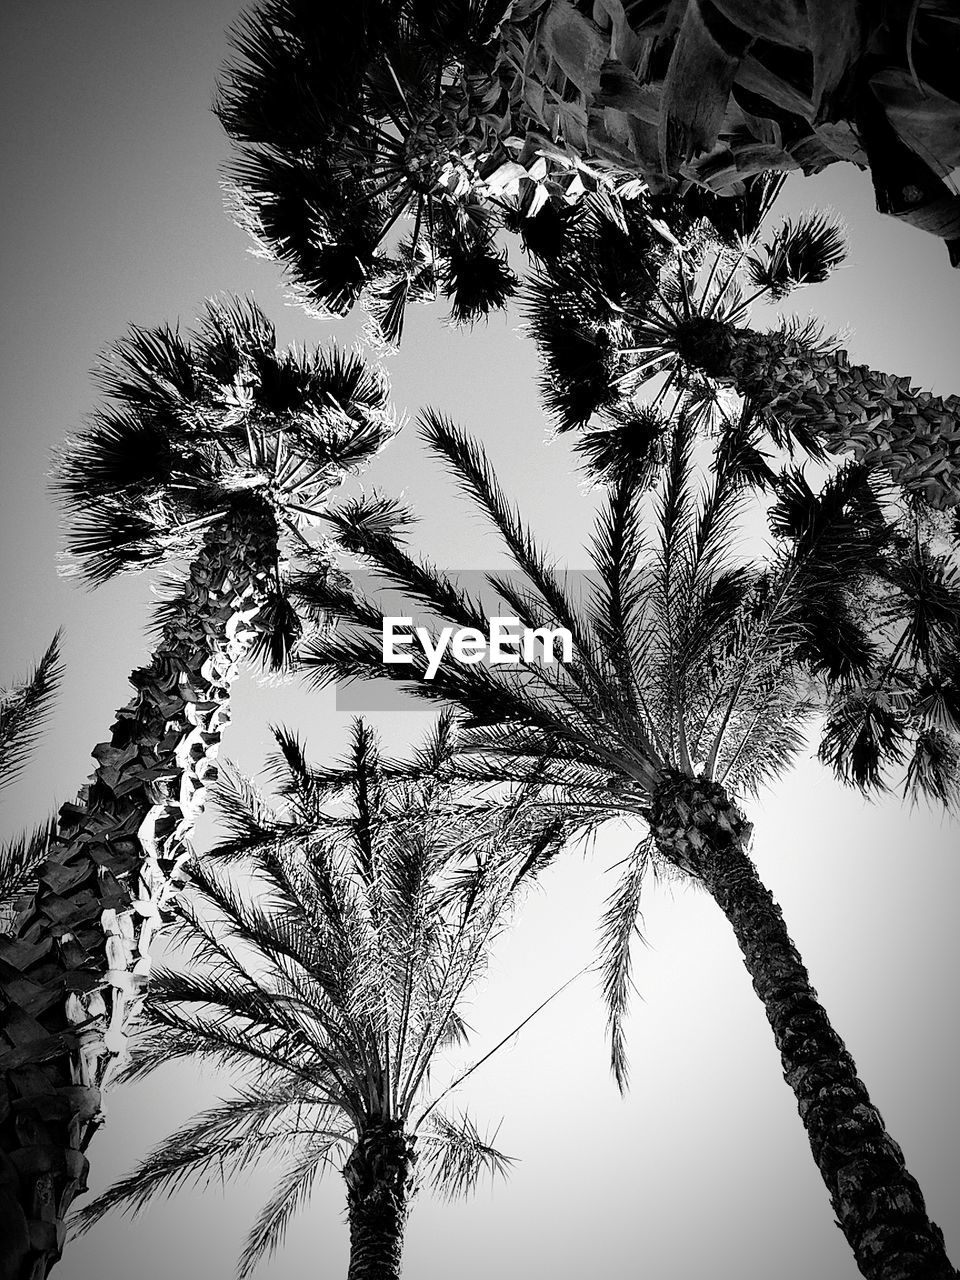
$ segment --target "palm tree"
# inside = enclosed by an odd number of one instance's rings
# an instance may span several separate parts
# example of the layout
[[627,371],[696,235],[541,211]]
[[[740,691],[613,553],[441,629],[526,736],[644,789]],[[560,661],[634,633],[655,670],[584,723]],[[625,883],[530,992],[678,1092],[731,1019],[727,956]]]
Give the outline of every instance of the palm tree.
[[[50,711],[62,674],[60,655],[60,635],[59,631],[34,668],[25,679],[0,692],[0,793],[17,780],[30,757],[37,735]],[[47,823],[30,833],[24,833],[0,845],[0,924],[9,923],[15,913],[14,899],[29,888],[37,869],[46,856],[53,827]]]
[[583,428],[594,414],[604,414],[656,377],[664,376],[655,404],[672,391],[688,399],[694,392],[706,408],[715,403],[720,387],[732,388],[762,417],[776,443],[788,442],[820,457],[825,451],[851,453],[862,462],[883,467],[894,481],[936,508],[960,504],[960,397],[938,398],[902,378],[851,363],[846,351],[822,336],[815,325],[786,321],[768,332],[745,327],[752,303],[760,299],[780,301],[796,288],[825,280],[846,254],[843,234],[838,224],[817,211],[782,223],[763,239],[763,224],[783,183],[782,175],[764,175],[749,182],[743,200],[706,202],[701,218],[665,262],[643,253],[644,226],[610,224],[612,201],[589,202],[564,251],[530,278],[526,296],[529,331],[538,345],[545,370],[543,399],[561,429]]
[[[222,77],[215,110],[240,152],[228,175],[240,219],[266,251],[286,265],[299,296],[324,312],[343,313],[366,293],[386,342],[399,340],[406,302],[443,295],[451,299],[456,320],[472,320],[503,304],[516,282],[495,242],[490,197],[517,185],[521,172],[493,127],[506,109],[500,92],[483,70],[503,6],[495,2],[387,4],[380,0],[320,9],[302,0],[268,0],[241,19],[231,36],[238,57]],[[387,254],[384,240],[407,211],[413,218],[413,231]]]
[[[425,658],[411,645],[412,666],[384,664],[381,646],[382,621],[374,600],[307,574],[300,586],[308,600],[339,612],[347,630],[304,646],[303,660],[319,682],[387,677],[405,682],[418,697],[444,699],[464,709],[471,727],[460,747],[459,768],[470,778],[541,782],[560,804],[646,824],[611,901],[602,950],[615,1074],[627,1078],[621,1021],[630,983],[630,948],[645,871],[656,864],[702,885],[725,912],[769,1021],[832,1207],[864,1276],[954,1276],[922,1197],[818,1000],[773,898],[759,880],[749,853],[751,828],[737,802],[790,767],[823,700],[817,689],[825,683],[836,728],[824,748],[843,775],[866,786],[880,784],[883,761],[913,748],[909,788],[941,797],[957,786],[957,633],[947,616],[960,606],[960,582],[940,576],[935,639],[925,645],[942,694],[936,699],[922,670],[905,679],[905,669],[918,655],[924,614],[918,585],[896,595],[888,584],[900,573],[906,531],[888,517],[888,505],[866,467],[848,464],[817,494],[793,471],[774,478],[773,526],[780,548],[767,565],[736,564],[730,552],[738,514],[752,489],[756,425],[748,414],[724,430],[714,458],[712,482],[700,500],[693,492],[693,424],[681,415],[670,433],[663,478],[653,505],[656,528],[650,545],[643,534],[648,468],[619,461],[594,533],[591,579],[580,593],[551,566],[501,489],[481,449],[448,422],[428,412],[425,437],[503,538],[518,572],[488,576],[489,585],[523,626],[567,629],[573,653],[550,664],[484,667],[448,662],[427,679]],[[367,519],[362,504],[349,504],[330,517],[344,543],[408,596],[403,613],[486,631],[482,605]],[[892,711],[898,727],[883,740],[856,726],[857,689]],[[930,785],[925,737],[935,727],[940,735],[939,782]]]
[[191,888],[178,900],[178,940],[190,957],[189,972],[166,968],[154,975],[143,1026],[123,1075],[139,1080],[175,1057],[196,1057],[228,1068],[238,1077],[232,1095],[167,1138],[135,1169],[79,1213],[79,1227],[85,1231],[114,1206],[140,1211],[154,1196],[212,1176],[230,1175],[267,1156],[284,1161],[280,1182],[246,1237],[237,1275],[244,1278],[281,1243],[287,1224],[326,1167],[339,1168],[346,1182],[350,1240],[349,1280],[394,1280],[400,1273],[404,1227],[412,1199],[423,1180],[445,1193],[468,1192],[483,1172],[504,1173],[509,1163],[464,1115],[444,1114],[438,1105],[472,1068],[440,1092],[432,1081],[441,1054],[467,1039],[459,1008],[484,968],[491,940],[504,926],[520,891],[560,851],[568,824],[536,803],[523,787],[486,799],[451,778],[454,721],[446,714],[408,762],[383,762],[371,728],[356,720],[347,759],[336,768],[312,768],[297,737],[280,729],[272,773],[286,812],[278,813],[246,779],[228,775],[219,795],[230,837],[193,869]]
[[101,1120],[100,1089],[125,1048],[126,1033],[148,979],[153,941],[191,854],[190,835],[203,804],[229,708],[229,688],[243,660],[263,656],[281,665],[300,627],[283,585],[290,553],[343,475],[376,452],[392,430],[384,382],[355,357],[336,352],[279,351],[273,326],[252,302],[211,301],[190,338],[168,328],[136,329],[112,347],[98,377],[111,402],[60,454],[57,483],[73,520],[67,540],[84,578],[95,585],[126,569],[189,558],[189,571],[155,615],[156,646],[149,664],[132,672],[133,699],[118,712],[109,740],[95,747],[96,771],[76,802],[62,807],[53,851],[39,872],[38,891],[0,947],[5,1004],[0,1020],[0,1068],[17,1116],[4,1130],[6,1157],[18,1171],[17,1193],[29,1228],[29,1248],[23,1257],[5,1237],[5,1276],[45,1275],[61,1254],[64,1216],[86,1177],[86,1145]]
[[[674,365],[728,384],[764,403],[783,430],[885,465],[895,479],[941,507],[960,502],[957,398],[936,398],[895,376],[850,363],[846,353],[794,326],[762,335],[739,325],[747,311],[728,294],[738,266],[744,265],[758,295],[782,298],[792,287],[825,277],[844,254],[838,230],[818,214],[782,228],[762,247],[750,244],[784,177],[752,174],[784,166],[754,142],[751,168],[735,172],[736,201],[693,192],[682,199],[638,194],[637,166],[653,177],[630,129],[627,154],[590,147],[596,130],[604,136],[628,83],[644,96],[632,67],[611,70],[628,45],[671,57],[691,48],[661,29],[663,14],[622,14],[606,34],[570,4],[514,6],[505,22],[502,5],[451,2],[441,6],[357,6],[331,14],[301,0],[271,0],[242,21],[234,37],[240,60],[224,74],[217,112],[240,151],[232,173],[242,219],[268,253],[285,263],[299,292],[322,309],[343,312],[365,296],[380,339],[399,342],[406,303],[448,294],[455,319],[470,321],[505,302],[517,286],[496,243],[498,230],[512,230],[543,269],[533,288],[532,330],[547,345],[548,371],[562,380],[547,402],[566,418],[609,405],[621,395],[617,380],[638,367],[650,374]],[[695,305],[686,279],[651,309],[651,292],[669,254],[651,219],[671,238],[702,237],[704,224],[735,223],[741,203],[756,216],[710,282],[725,286]],[[387,235],[406,214],[413,232],[388,250]],[[575,160],[589,155],[597,172]],[[576,394],[563,391],[572,376]]]
[[[960,158],[952,128],[957,107],[952,72],[958,44],[951,18],[924,2],[897,16],[868,13],[847,3],[766,13],[740,0],[582,4],[567,0],[376,0],[320,11],[307,0],[262,0],[234,30],[235,60],[224,73],[217,111],[241,153],[232,173],[242,218],[268,251],[289,266],[295,284],[322,307],[345,308],[376,280],[388,329],[402,323],[402,298],[436,290],[438,272],[456,313],[479,314],[499,304],[512,282],[491,241],[499,207],[515,231],[530,217],[553,236],[567,206],[599,181],[615,187],[639,183],[658,194],[694,183],[709,191],[738,196],[749,178],[763,171],[814,173],[840,160],[871,168],[879,210],[946,239],[953,266],[960,262],[960,199],[947,183]],[[406,207],[417,209],[416,230],[395,256],[377,254],[384,237]],[[461,290],[460,273],[473,282]]]

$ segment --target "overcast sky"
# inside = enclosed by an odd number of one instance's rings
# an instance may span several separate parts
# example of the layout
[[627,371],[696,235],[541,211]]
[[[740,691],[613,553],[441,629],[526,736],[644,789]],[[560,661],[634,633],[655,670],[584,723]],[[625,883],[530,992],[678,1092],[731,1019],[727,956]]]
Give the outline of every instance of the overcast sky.
[[[227,149],[208,107],[235,2],[6,0],[0,18],[3,153],[0,530],[2,593],[0,681],[21,673],[62,623],[69,679],[35,765],[2,812],[6,831],[38,820],[54,800],[66,800],[89,771],[89,753],[127,697],[126,673],[145,658],[149,575],[87,593],[57,575],[57,515],[45,486],[50,450],[96,403],[88,372],[99,350],[132,323],[191,322],[204,298],[221,290],[252,291],[288,341],[354,340],[359,322],[319,323],[286,303],[277,269],[256,259],[223,213],[217,175]],[[499,1145],[520,1159],[510,1179],[459,1205],[418,1202],[409,1227],[406,1273],[411,1280],[642,1275],[661,1280],[855,1277],[813,1162],[766,1023],[724,919],[702,893],[651,889],[637,974],[641,995],[629,1028],[634,1089],[621,1100],[607,1072],[602,1009],[589,979],[582,980],[471,1080],[460,1101],[480,1120],[503,1121]],[[960,1110],[957,1085],[957,825],[923,809],[910,813],[895,798],[870,806],[807,760],[751,810],[759,872],[778,898],[825,1005],[925,1193],[955,1259],[960,1258]],[[505,484],[560,560],[580,568],[594,501],[581,492],[565,441],[550,441],[536,401],[536,359],[510,315],[466,333],[450,330],[438,305],[412,315],[402,354],[390,362],[396,404],[411,416],[430,403],[482,435]],[[960,391],[955,358],[960,282],[939,242],[876,216],[868,176],[840,166],[789,188],[784,211],[827,201],[848,219],[854,251],[831,283],[798,297],[796,306],[848,331],[852,357],[912,378],[940,393]],[[468,1012],[481,1053],[590,956],[596,917],[611,883],[603,868],[627,849],[628,832],[612,833],[589,860],[573,853],[546,879],[495,956],[489,982]],[[131,1223],[117,1218],[69,1248],[57,1272],[64,1280],[230,1278],[244,1229],[272,1183],[268,1168],[239,1186],[182,1194]],[[453,567],[490,567],[496,550],[408,429],[379,458],[364,480],[405,496],[423,518],[416,541]],[[109,1123],[90,1149],[94,1189],[123,1172],[151,1144],[217,1094],[217,1084],[182,1067],[109,1097]],[[267,721],[282,719],[307,734],[319,760],[341,748],[347,717],[337,715],[332,698],[243,678],[225,751],[255,771],[268,748]],[[346,1255],[342,1184],[332,1176],[261,1274],[273,1280],[344,1275]],[[423,728],[423,711],[380,717],[391,746],[400,747]]]

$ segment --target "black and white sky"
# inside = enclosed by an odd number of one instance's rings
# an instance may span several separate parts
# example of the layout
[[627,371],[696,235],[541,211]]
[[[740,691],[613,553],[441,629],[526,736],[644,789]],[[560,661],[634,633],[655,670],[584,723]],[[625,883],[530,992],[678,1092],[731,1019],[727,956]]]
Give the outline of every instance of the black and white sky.
[[[126,673],[144,659],[151,582],[144,574],[88,594],[58,573],[58,516],[46,482],[51,450],[96,403],[89,371],[100,349],[132,323],[191,322],[204,298],[223,290],[254,293],[289,342],[355,341],[362,321],[318,322],[288,303],[277,267],[258,259],[224,213],[218,175],[228,149],[209,107],[237,1],[5,0],[0,13],[2,180],[0,187],[0,582],[1,680],[24,670],[60,624],[66,629],[67,685],[34,765],[1,813],[3,832],[37,820],[87,776],[90,752],[127,696]],[[658,1280],[855,1278],[856,1272],[815,1171],[768,1029],[724,921],[703,894],[653,888],[646,905],[630,1037],[634,1087],[620,1099],[608,1073],[598,992],[587,977],[546,1010],[462,1089],[462,1105],[500,1127],[499,1143],[519,1160],[510,1178],[461,1204],[417,1203],[409,1230],[406,1271],[411,1280],[638,1275]],[[957,823],[890,798],[874,805],[840,789],[812,759],[752,807],[758,869],[777,897],[822,998],[926,1195],[954,1258],[960,1257],[960,1091],[957,1086],[960,859]],[[481,434],[506,486],[559,559],[580,568],[594,502],[581,488],[566,441],[551,440],[536,398],[536,360],[513,312],[467,332],[450,329],[437,305],[413,313],[402,353],[389,361],[396,405],[412,418],[429,403]],[[911,377],[939,393],[960,392],[956,347],[960,284],[939,242],[876,216],[868,176],[842,165],[812,180],[791,180],[783,212],[828,203],[849,223],[851,259],[831,282],[796,298],[796,308],[847,332],[851,357]],[[494,956],[488,982],[467,1013],[482,1051],[590,957],[597,915],[611,882],[604,869],[628,848],[623,831],[603,838],[589,858],[573,852],[544,882]],[[266,1169],[237,1186],[184,1193],[134,1222],[115,1218],[66,1250],[61,1280],[228,1280],[246,1227],[272,1182]],[[422,517],[415,540],[454,567],[492,567],[498,551],[407,428],[363,479],[405,497]],[[90,1150],[93,1188],[104,1185],[219,1089],[180,1066],[109,1098],[108,1124]],[[347,720],[329,695],[263,682],[244,676],[225,752],[255,772],[268,749],[268,722],[281,719],[307,734],[318,759],[341,750]],[[347,1249],[340,1183],[332,1175],[290,1232],[286,1248],[261,1271],[266,1280],[343,1276]],[[426,713],[410,710],[379,718],[389,743],[399,748],[421,731]]]

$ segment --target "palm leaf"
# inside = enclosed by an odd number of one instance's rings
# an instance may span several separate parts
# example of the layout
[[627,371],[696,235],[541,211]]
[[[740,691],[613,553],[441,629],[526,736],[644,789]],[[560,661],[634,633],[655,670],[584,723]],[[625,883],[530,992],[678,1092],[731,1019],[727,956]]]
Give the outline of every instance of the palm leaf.
[[652,841],[647,837],[632,851],[620,873],[617,886],[608,899],[601,919],[597,962],[601,977],[602,994],[607,1010],[607,1028],[610,1041],[611,1066],[618,1088],[625,1093],[629,1076],[623,1025],[633,987],[631,976],[632,965],[631,946],[635,937],[641,937],[639,926],[641,890],[650,867],[653,850]]
[[747,257],[747,275],[756,287],[768,291],[774,300],[781,300],[795,288],[825,281],[847,256],[844,232],[839,220],[819,211],[802,214],[796,222],[784,220],[771,239],[758,252]]
[[45,824],[36,828],[33,832],[21,834],[0,844],[0,903],[4,903],[30,887],[37,872],[49,854],[51,841],[57,833],[57,822],[52,819]]
[[432,1186],[438,1193],[449,1199],[459,1198],[473,1191],[484,1173],[493,1178],[506,1176],[514,1160],[491,1145],[496,1135],[483,1137],[471,1119],[464,1113],[456,1120],[434,1113],[429,1130],[420,1134],[418,1142],[421,1163]]
[[63,673],[60,648],[62,632],[58,631],[35,667],[24,679],[7,690],[0,691],[0,791],[11,785],[21,774],[27,763],[37,738],[51,710]]
[[283,1245],[288,1224],[295,1213],[306,1205],[318,1176],[322,1175],[326,1163],[330,1162],[330,1151],[347,1135],[342,1135],[320,1145],[315,1139],[305,1145],[303,1150],[290,1158],[268,1201],[261,1210],[246,1237],[238,1263],[237,1280],[247,1280],[262,1260],[269,1257]]

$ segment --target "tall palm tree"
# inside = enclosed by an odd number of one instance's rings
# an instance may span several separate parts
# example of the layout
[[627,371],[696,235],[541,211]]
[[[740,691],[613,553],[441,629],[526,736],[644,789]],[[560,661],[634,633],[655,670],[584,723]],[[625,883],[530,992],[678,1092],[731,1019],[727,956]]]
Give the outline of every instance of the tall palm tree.
[[0,1017],[0,1066],[10,1104],[0,1124],[6,1167],[16,1169],[21,1220],[0,1246],[9,1277],[43,1276],[61,1255],[66,1211],[86,1178],[86,1146],[101,1120],[100,1088],[124,1049],[129,1025],[148,979],[153,941],[191,854],[190,835],[203,804],[229,708],[229,689],[243,660],[264,656],[281,665],[300,626],[283,586],[290,554],[305,538],[299,527],[315,518],[332,487],[383,445],[392,428],[384,382],[353,355],[277,349],[274,327],[252,302],[211,301],[189,338],[168,328],[136,329],[112,347],[98,375],[110,402],[60,454],[57,483],[72,519],[67,541],[84,578],[95,585],[123,570],[188,558],[189,569],[155,617],[156,646],[148,664],[132,672],[133,699],[119,711],[109,740],[95,747],[96,771],[76,802],[63,806],[52,853],[39,872],[39,889],[0,948],[4,1005]]
[[[15,782],[26,765],[39,732],[50,710],[62,676],[60,653],[60,635],[59,631],[27,678],[0,692],[0,793]],[[14,899],[28,888],[37,869],[46,855],[52,831],[51,823],[47,823],[30,833],[24,833],[0,845],[0,925],[9,924],[15,912]]]
[[[384,664],[376,600],[307,575],[300,587],[313,603],[337,610],[348,626],[334,645],[320,637],[305,647],[303,659],[319,681],[390,677],[404,682],[419,697],[446,699],[466,710],[470,726],[458,762],[467,777],[541,781],[559,802],[645,824],[604,921],[603,956],[615,1075],[626,1080],[621,1020],[630,982],[630,947],[645,870],[655,862],[702,885],[726,915],[764,1008],[837,1219],[866,1277],[953,1276],[939,1229],[928,1220],[921,1195],[819,1002],[774,901],[759,879],[749,854],[751,828],[738,802],[784,771],[803,746],[825,682],[836,727],[824,747],[842,774],[866,786],[881,782],[883,761],[913,749],[910,790],[942,797],[955,790],[958,730],[957,633],[947,616],[960,605],[960,583],[941,574],[936,609],[917,607],[918,587],[894,594],[905,536],[865,467],[848,465],[815,494],[797,472],[776,477],[772,518],[780,549],[766,565],[736,563],[730,550],[739,512],[753,487],[755,425],[748,414],[723,432],[713,463],[713,479],[700,500],[694,495],[693,425],[682,416],[672,430],[662,483],[654,500],[655,532],[649,541],[643,532],[648,473],[644,466],[617,466],[594,534],[591,579],[580,592],[553,569],[501,489],[481,449],[449,423],[428,412],[425,437],[502,536],[518,572],[488,576],[489,585],[524,626],[568,629],[573,653],[550,664],[470,666],[447,661],[428,679],[425,658],[411,645],[412,666]],[[330,515],[343,541],[408,598],[403,613],[486,632],[487,616],[480,604],[434,567],[410,556],[396,538],[368,525],[361,503]],[[897,725],[884,739],[869,709],[871,691]],[[939,782],[930,785],[925,738],[937,728]],[[932,665],[910,682],[904,669],[921,650]],[[928,643],[920,624],[935,614],[936,639]],[[927,674],[940,680],[940,698],[934,697]]]
[[178,900],[178,940],[190,956],[189,971],[165,968],[155,975],[146,1005],[144,1033],[136,1040],[125,1078],[142,1078],[176,1057],[196,1057],[228,1068],[237,1078],[232,1095],[167,1138],[138,1167],[79,1213],[83,1231],[114,1207],[140,1210],[154,1197],[200,1179],[234,1173],[265,1157],[284,1162],[279,1184],[247,1235],[238,1270],[241,1279],[281,1243],[287,1224],[326,1167],[339,1168],[346,1183],[350,1241],[349,1280],[394,1280],[400,1273],[404,1227],[413,1196],[425,1180],[447,1194],[469,1191],[483,1172],[503,1173],[509,1163],[464,1115],[444,1114],[439,1105],[470,1068],[441,1091],[435,1083],[439,1056],[467,1040],[461,1002],[483,972],[492,938],[503,928],[523,887],[559,853],[568,824],[535,802],[524,787],[485,800],[450,775],[455,739],[452,718],[446,714],[408,762],[383,762],[371,728],[356,720],[347,759],[336,768],[312,768],[297,737],[278,729],[273,774],[285,811],[279,812],[245,779],[229,776],[219,794],[231,835],[194,869],[190,889]]
[[817,212],[786,221],[764,236],[764,225],[784,178],[765,174],[749,183],[743,200],[705,202],[703,218],[665,260],[646,257],[629,223],[610,226],[611,201],[587,203],[585,214],[569,236],[564,253],[546,262],[531,278],[525,295],[529,328],[544,361],[544,401],[561,429],[581,428],[595,415],[618,407],[655,377],[663,377],[658,402],[670,392],[697,394],[705,407],[716,400],[720,387],[732,388],[760,415],[777,443],[787,440],[813,453],[846,452],[867,463],[882,466],[897,483],[937,508],[960,504],[960,396],[938,397],[911,385],[909,380],[853,363],[838,343],[824,339],[815,325],[786,321],[766,332],[747,327],[751,305],[758,300],[780,301],[796,288],[826,279],[846,255],[843,234],[837,223]]

